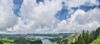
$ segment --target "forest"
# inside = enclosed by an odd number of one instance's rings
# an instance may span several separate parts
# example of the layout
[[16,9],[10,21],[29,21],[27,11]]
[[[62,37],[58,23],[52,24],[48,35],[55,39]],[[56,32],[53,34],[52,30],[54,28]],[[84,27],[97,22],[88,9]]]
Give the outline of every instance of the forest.
[[55,42],[59,44],[100,44],[100,27],[95,30],[91,32],[87,31],[89,30],[85,31],[83,29],[83,32],[79,33],[75,33],[67,37],[63,35],[63,36],[58,37],[50,39],[52,42]]
[[91,44],[89,43],[94,44],[100,44],[100,28],[95,29],[97,30],[91,32],[90,34],[89,31],[86,32],[83,30],[82,34],[79,35],[75,42],[70,43],[73,44]]

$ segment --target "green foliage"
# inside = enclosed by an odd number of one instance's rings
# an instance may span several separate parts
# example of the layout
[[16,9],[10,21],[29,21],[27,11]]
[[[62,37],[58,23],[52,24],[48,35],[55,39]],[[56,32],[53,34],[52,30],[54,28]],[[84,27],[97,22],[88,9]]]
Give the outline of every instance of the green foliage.
[[42,44],[42,41],[40,40],[33,40],[35,41],[30,41],[30,44]]
[[98,36],[100,35],[100,29],[99,27],[96,31],[96,39],[97,37]]
[[[32,43],[38,44],[42,44],[42,43],[41,39],[34,38],[28,39],[28,36],[27,39],[25,35],[25,37],[23,36],[24,37],[20,36],[16,36],[18,37],[9,37],[11,38],[7,37],[3,38],[2,39],[3,44],[34,44]],[[1,40],[0,43],[1,44]]]
[[1,42],[0,40],[0,44],[3,44],[2,40]]
[[49,40],[53,42],[60,43],[60,39],[61,41],[62,39],[61,35],[60,37],[58,37],[50,39]]
[[97,39],[95,42],[92,43],[95,44],[100,44],[100,39],[98,39],[97,38],[100,34],[100,28],[97,28],[96,31],[92,31],[90,34],[88,31],[86,32],[83,30],[82,34],[79,36],[78,37],[76,41],[75,42],[71,42],[71,44],[89,44],[93,41],[96,39]]
[[23,37],[18,37],[15,41],[14,39],[14,43],[20,44],[24,44],[28,41]]
[[68,44],[68,39],[62,39],[60,42],[60,43],[67,44]]
[[95,40],[90,44],[100,44],[100,39],[95,39],[97,40]]
[[49,40],[56,43],[60,44],[64,43],[62,44],[67,44],[68,43],[68,39],[67,36],[63,35],[58,37],[50,39]]

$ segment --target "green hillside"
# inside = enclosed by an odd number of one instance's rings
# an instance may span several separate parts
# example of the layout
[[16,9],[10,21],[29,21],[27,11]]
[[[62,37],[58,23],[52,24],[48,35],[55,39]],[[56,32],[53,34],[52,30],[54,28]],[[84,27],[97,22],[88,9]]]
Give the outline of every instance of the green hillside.
[[50,41],[60,44],[71,44],[72,40],[74,43],[76,38],[77,40],[78,36],[75,34],[74,36],[73,34],[69,36],[63,36],[65,35],[61,36],[55,38],[49,39]]
[[[87,31],[87,32],[83,30],[83,32],[79,35],[77,39],[76,38],[74,43],[72,40],[71,44],[100,44],[100,35],[99,37],[100,33],[100,27],[98,28],[94,31],[90,32]],[[73,40],[74,40],[74,39],[73,38]]]
[[98,28],[94,31],[90,32],[88,31],[84,31],[84,29],[82,33],[74,34],[73,34],[69,36],[62,36],[50,39],[52,42],[55,42],[59,44],[100,44],[100,27]]
[[100,44],[100,34],[99,37],[90,44]]

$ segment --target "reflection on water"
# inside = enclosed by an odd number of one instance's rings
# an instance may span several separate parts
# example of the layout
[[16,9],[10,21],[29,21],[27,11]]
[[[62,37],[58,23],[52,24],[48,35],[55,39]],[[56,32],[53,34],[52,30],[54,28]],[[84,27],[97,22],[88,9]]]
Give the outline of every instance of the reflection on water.
[[35,36],[35,38],[39,38],[42,39],[42,44],[57,44],[52,42],[49,40],[44,38],[53,38],[55,37],[43,36]]
[[44,39],[43,41],[42,39],[42,44],[57,44],[55,43],[54,43],[48,40],[49,39]]

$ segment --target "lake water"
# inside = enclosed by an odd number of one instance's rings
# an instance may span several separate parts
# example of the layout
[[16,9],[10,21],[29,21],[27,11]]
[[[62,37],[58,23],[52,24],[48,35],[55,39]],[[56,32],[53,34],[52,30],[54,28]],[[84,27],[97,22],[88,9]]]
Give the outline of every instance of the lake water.
[[55,37],[43,36],[35,36],[35,38],[39,38],[42,39],[42,44],[57,44],[52,42],[49,40],[44,38],[53,38]]
[[47,39],[42,40],[43,43],[41,44],[57,44],[55,43],[54,43]]

